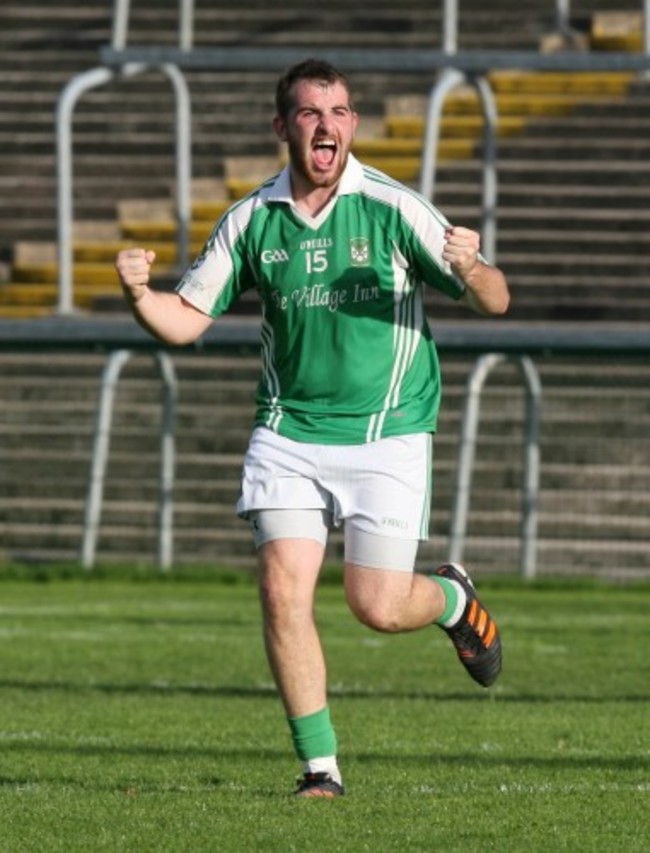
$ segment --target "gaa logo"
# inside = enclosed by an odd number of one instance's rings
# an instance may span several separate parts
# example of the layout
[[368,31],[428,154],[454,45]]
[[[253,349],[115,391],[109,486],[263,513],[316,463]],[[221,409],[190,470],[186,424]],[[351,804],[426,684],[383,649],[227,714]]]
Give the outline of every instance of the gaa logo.
[[351,238],[349,242],[350,252],[350,262],[353,267],[364,267],[370,265],[370,251],[369,240],[363,237]]
[[282,249],[275,249],[271,250],[264,250],[261,255],[261,260],[263,264],[269,264],[287,262],[289,261],[288,253]]

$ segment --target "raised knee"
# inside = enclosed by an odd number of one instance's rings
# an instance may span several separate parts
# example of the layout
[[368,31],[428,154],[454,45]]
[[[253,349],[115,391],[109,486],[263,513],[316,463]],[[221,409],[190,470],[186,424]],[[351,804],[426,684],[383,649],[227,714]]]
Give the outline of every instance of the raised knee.
[[372,600],[362,601],[355,599],[349,601],[350,610],[360,622],[373,630],[383,633],[396,633],[403,630],[403,626],[393,602],[386,604],[382,601]]

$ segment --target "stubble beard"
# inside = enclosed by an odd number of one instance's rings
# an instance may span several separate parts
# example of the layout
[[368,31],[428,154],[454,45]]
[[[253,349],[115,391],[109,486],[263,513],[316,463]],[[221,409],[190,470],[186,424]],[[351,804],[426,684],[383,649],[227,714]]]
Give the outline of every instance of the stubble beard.
[[327,172],[322,172],[313,168],[310,160],[311,149],[304,150],[301,146],[289,139],[288,145],[290,160],[293,169],[306,183],[314,188],[324,189],[336,187],[345,169],[349,151],[344,151],[341,157],[338,149],[335,155],[336,165]]

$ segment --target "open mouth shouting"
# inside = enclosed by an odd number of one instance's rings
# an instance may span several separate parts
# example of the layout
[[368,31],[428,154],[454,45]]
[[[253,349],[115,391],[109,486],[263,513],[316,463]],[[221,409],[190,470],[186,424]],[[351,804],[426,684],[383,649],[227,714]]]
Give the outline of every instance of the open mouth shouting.
[[312,158],[314,166],[317,171],[329,171],[335,163],[338,147],[336,141],[330,137],[322,137],[314,140],[312,147]]

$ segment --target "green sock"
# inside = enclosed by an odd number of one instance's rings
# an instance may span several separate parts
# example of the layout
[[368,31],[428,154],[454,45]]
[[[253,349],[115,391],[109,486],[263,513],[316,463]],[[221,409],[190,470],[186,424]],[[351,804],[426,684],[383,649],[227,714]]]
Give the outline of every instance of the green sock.
[[294,748],[298,757],[303,761],[307,761],[316,758],[335,755],[337,750],[337,744],[335,732],[331,723],[329,707],[325,706],[322,710],[305,716],[288,718]]
[[442,589],[446,602],[444,611],[435,621],[437,624],[446,625],[452,618],[457,611],[459,603],[459,595],[461,591],[458,585],[447,578],[435,575],[436,576],[429,576],[431,580],[439,585]]

